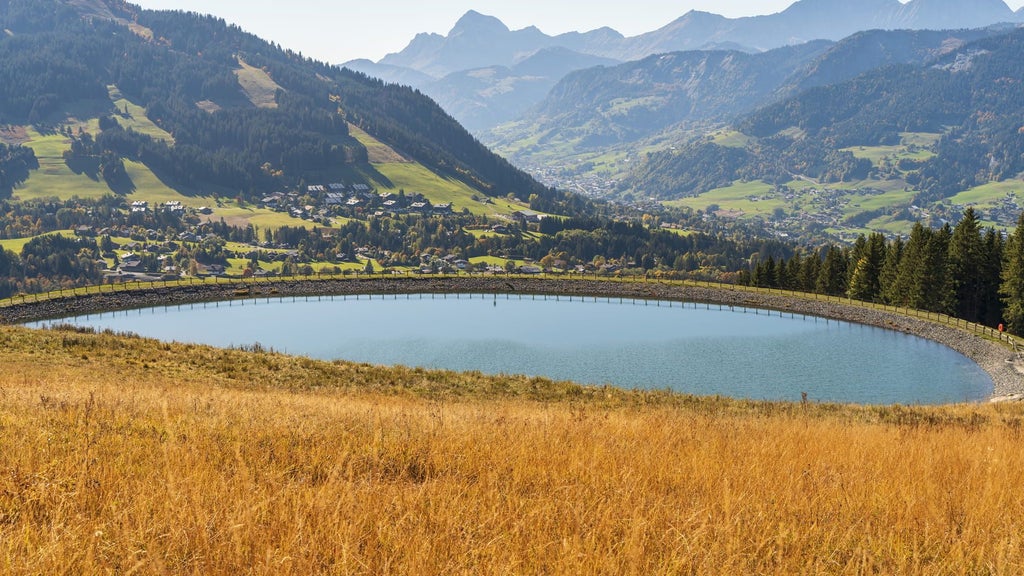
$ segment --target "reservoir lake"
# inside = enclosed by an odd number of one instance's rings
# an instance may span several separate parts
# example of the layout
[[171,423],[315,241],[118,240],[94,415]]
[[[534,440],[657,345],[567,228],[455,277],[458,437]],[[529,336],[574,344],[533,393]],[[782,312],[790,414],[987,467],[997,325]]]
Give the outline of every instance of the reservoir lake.
[[870,404],[935,404],[983,400],[993,393],[992,379],[966,356],[931,341],[890,330],[787,313],[706,304],[586,297],[474,294],[268,298],[112,312],[30,324],[34,327],[68,324],[131,333],[162,340],[230,347],[260,346],[287,353],[321,359],[538,376],[596,385],[608,384],[629,389],[667,389],[690,394],[773,400],[799,400],[805,391],[810,400]]

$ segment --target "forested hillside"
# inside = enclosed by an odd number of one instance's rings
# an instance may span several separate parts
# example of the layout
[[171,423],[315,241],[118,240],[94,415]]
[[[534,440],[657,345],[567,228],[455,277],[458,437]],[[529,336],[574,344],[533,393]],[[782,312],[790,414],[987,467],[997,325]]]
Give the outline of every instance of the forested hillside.
[[[368,157],[365,148],[347,133],[350,122],[431,169],[469,184],[485,194],[559,197],[487,150],[433,102],[411,89],[385,84],[356,73],[316,62],[271,44],[215,18],[177,12],[147,11],[123,2],[98,3],[114,18],[95,17],[96,9],[85,15],[71,3],[54,0],[5,0],[0,7],[0,63],[0,125],[57,125],[68,111],[89,110],[106,116],[125,113],[109,104],[108,87],[115,86],[129,99],[145,108],[147,117],[173,136],[173,143],[130,131],[106,130],[96,143],[121,158],[139,160],[171,178],[178,185],[212,184],[250,196],[299,183],[305,176],[364,165]],[[265,73],[277,88],[269,102],[254,102],[240,85],[237,71],[244,65]],[[0,169],[4,169],[2,185],[9,189],[33,163],[17,147],[0,150]]]
[[852,181],[865,178],[874,167],[870,161],[854,156],[849,147],[897,145],[901,133],[913,132],[942,134],[931,157],[893,167],[893,174],[906,179],[907,184],[917,190],[916,203],[921,204],[947,197],[982,183],[1014,177],[1024,170],[1024,92],[1018,88],[1024,73],[1024,31],[1018,31],[972,43],[924,65],[895,65],[873,70],[847,82],[809,89],[794,97],[756,111],[735,125],[740,132],[753,138],[740,152],[708,141],[697,141],[680,150],[653,154],[648,163],[626,186],[664,197],[696,194],[738,179],[760,179],[783,184],[798,175],[824,182]]

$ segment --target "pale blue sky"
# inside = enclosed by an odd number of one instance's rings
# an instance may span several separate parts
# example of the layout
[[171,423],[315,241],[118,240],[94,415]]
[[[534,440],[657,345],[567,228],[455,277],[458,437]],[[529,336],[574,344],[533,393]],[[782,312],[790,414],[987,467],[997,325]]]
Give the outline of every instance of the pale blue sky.
[[[370,0],[335,2],[320,0],[218,0],[134,0],[142,7],[154,9],[176,9],[214,14],[259,36],[319,60],[338,64],[358,57],[377,61],[387,53],[401,51],[418,32],[447,33],[461,16],[470,9],[499,18],[513,30],[532,25],[551,35],[575,30],[585,31],[608,25],[629,37],[659,28],[694,9],[735,17],[776,13],[788,7],[795,0],[625,0],[617,2],[600,1],[583,3],[578,0]],[[1024,0],[1011,0],[1006,3],[1015,10],[1024,4]]]

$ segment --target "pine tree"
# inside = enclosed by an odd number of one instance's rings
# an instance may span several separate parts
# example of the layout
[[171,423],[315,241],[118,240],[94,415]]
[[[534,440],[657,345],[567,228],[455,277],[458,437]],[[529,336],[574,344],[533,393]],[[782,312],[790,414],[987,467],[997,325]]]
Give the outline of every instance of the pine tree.
[[988,228],[983,243],[983,252],[981,270],[982,279],[981,288],[982,295],[980,300],[979,321],[987,326],[995,326],[1002,322],[1002,306],[999,293],[1003,256],[1005,245],[1003,235],[992,228]]
[[819,293],[838,296],[845,294],[847,287],[847,261],[846,256],[837,246],[830,246],[827,252],[819,273],[816,288]]
[[1016,230],[1008,238],[1004,251],[1003,265],[1001,275],[1000,293],[1004,304],[1003,317],[1010,332],[1019,335],[1024,334],[1024,212],[1018,218]]
[[850,298],[866,301],[875,301],[879,299],[881,294],[880,281],[881,271],[884,263],[886,251],[885,237],[881,234],[875,233],[867,239],[855,245],[853,254],[857,259],[850,275],[848,294]]
[[955,297],[948,266],[949,262],[949,247],[951,242],[952,230],[948,223],[932,234],[926,247],[923,281],[924,309],[935,312],[952,313]]
[[786,285],[782,286],[784,288],[790,290],[801,291],[802,289],[800,278],[801,271],[803,266],[800,252],[796,252],[790,260],[786,264]]
[[924,264],[927,246],[933,233],[931,229],[924,227],[920,222],[916,222],[913,227],[909,238],[902,252],[895,281],[891,288],[891,304],[901,306],[920,309],[924,308],[925,300],[924,287],[925,283]]
[[895,291],[900,262],[904,251],[904,243],[901,237],[897,236],[894,240],[887,245],[885,257],[880,275],[880,292],[883,302],[887,304],[895,304],[898,300]]
[[949,283],[952,293],[953,312],[957,317],[974,322],[980,320],[981,303],[983,296],[982,284],[983,280],[981,267],[983,262],[983,249],[979,223],[975,211],[969,207],[965,211],[961,220],[953,230],[949,245],[948,256]]
[[800,289],[806,292],[813,292],[817,291],[817,282],[820,272],[820,268],[822,263],[821,258],[819,253],[815,252],[803,259],[800,274]]

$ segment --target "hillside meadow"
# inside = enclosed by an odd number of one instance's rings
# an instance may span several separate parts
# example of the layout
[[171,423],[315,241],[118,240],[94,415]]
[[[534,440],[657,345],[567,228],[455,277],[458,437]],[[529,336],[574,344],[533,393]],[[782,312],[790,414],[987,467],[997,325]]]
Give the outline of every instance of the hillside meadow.
[[225,350],[64,329],[45,331],[0,326],[0,574],[843,574],[1012,574],[1024,571],[1024,458],[1021,405],[973,405],[929,408],[764,403],[579,386],[526,377],[498,377],[315,361],[258,350]]

